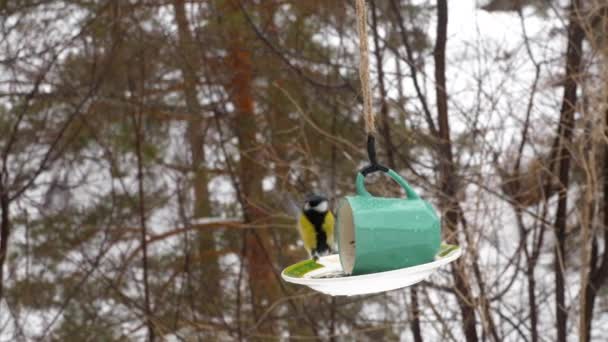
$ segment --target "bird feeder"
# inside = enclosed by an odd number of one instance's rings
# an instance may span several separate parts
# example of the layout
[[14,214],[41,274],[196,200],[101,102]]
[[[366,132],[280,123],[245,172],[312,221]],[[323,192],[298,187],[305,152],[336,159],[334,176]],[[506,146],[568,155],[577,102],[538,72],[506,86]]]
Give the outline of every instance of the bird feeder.
[[[363,103],[363,114],[366,132],[368,133],[367,150],[370,164],[358,172],[356,179],[356,194],[340,200],[335,230],[339,253],[314,260],[306,260],[290,266],[283,270],[282,278],[289,282],[308,286],[315,290],[332,295],[354,295],[381,292],[409,286],[425,279],[438,268],[455,260],[462,254],[459,246],[441,244],[440,220],[431,205],[422,199],[399,174],[377,163],[374,138],[375,124],[371,102],[372,93],[369,82],[369,69],[366,26],[366,9],[364,0],[357,0],[356,5],[360,55],[359,70]],[[367,175],[379,171],[384,172],[405,190],[406,198],[386,198],[372,196],[365,188],[364,180]]]
[[[381,292],[406,287],[424,280],[440,267],[457,259],[461,254],[460,246],[441,244],[440,220],[430,203],[423,200],[400,175],[376,162],[374,139],[370,134],[368,138],[368,154],[371,164],[359,171],[355,180],[356,194],[342,199],[338,208],[335,232],[339,253],[313,260],[306,260],[290,266],[283,270],[282,278],[289,282],[308,286],[315,290],[331,295],[355,295]],[[372,196],[365,188],[365,177],[371,173],[380,171],[384,172],[405,190],[406,198],[388,198]]]
[[348,196],[341,200],[337,213],[336,234],[341,265],[346,274],[364,274],[388,271],[431,262],[439,249],[441,240],[440,220],[431,205],[420,198],[404,179],[392,170],[386,169],[385,173],[399,184],[405,191],[407,198],[389,198],[372,196],[365,188],[364,182],[366,174],[366,170],[359,172],[356,178],[356,195]]

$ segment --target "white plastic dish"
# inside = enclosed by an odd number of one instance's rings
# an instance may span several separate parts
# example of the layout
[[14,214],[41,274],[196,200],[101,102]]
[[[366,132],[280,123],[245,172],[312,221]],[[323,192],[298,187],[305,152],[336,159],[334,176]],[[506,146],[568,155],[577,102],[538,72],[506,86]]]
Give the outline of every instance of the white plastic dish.
[[377,293],[393,290],[413,285],[427,278],[440,267],[456,260],[462,254],[460,246],[443,244],[433,262],[423,264],[396,270],[355,276],[348,276],[342,270],[338,254],[334,254],[320,258],[317,262],[313,260],[306,260],[290,266],[284,269],[281,275],[285,281],[310,287],[314,290],[333,296],[348,296]]

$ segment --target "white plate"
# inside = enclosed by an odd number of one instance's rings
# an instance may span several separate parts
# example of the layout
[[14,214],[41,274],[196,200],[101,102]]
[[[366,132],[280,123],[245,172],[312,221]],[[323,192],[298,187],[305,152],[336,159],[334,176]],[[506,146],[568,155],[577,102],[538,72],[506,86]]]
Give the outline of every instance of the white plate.
[[342,295],[347,296],[367,294],[383,292],[410,286],[427,278],[440,267],[457,259],[462,254],[460,246],[446,245],[444,244],[433,262],[391,271],[354,276],[348,276],[343,273],[338,254],[321,257],[316,263],[312,260],[303,261],[286,268],[281,275],[284,281],[307,286],[317,291],[334,296]]

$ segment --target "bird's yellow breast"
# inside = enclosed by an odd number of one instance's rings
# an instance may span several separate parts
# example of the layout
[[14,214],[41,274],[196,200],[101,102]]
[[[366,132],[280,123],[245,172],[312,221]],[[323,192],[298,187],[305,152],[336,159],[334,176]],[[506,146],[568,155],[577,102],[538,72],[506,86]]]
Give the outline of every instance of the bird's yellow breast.
[[[298,223],[298,229],[305,248],[310,253],[313,249],[317,248],[317,244],[316,231],[314,226],[307,217],[303,214],[301,214]],[[329,210],[325,215],[321,229],[326,233],[327,242],[328,246],[333,249],[334,239],[334,226],[335,220],[333,215]]]
[[333,251],[334,247],[334,227],[335,221],[334,216],[331,211],[328,211],[327,214],[324,219],[323,225],[323,229],[326,233],[327,238],[327,242],[329,246]]
[[316,233],[313,225],[304,214],[301,214],[298,224],[298,229],[305,248],[309,253],[316,248]]

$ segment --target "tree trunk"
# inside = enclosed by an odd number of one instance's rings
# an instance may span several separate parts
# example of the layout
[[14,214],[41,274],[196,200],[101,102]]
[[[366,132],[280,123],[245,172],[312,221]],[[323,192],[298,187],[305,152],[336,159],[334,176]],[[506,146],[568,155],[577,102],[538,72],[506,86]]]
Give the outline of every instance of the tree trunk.
[[[534,249],[532,253],[529,252],[527,244],[528,234],[524,225],[523,216],[523,211],[521,206],[517,205],[515,207],[515,212],[522,241],[522,247],[524,255],[526,259],[526,268],[525,272],[526,276],[528,297],[528,302],[530,309],[529,317],[530,323],[530,332],[531,342],[538,342],[538,312],[535,288],[536,288],[535,278],[536,256]],[[516,175],[520,175],[520,171],[518,166]],[[535,242],[533,237],[532,241]]]
[[377,12],[374,0],[370,2],[372,15],[372,26],[374,45],[374,52],[376,60],[378,81],[380,96],[380,100],[381,104],[380,108],[381,120],[381,129],[384,140],[385,149],[387,154],[387,160],[389,167],[393,168],[395,167],[394,146],[391,135],[390,128],[390,120],[388,110],[386,89],[382,57],[382,53],[380,49],[378,29],[377,28]]
[[[604,246],[603,251],[599,265],[598,264],[598,257],[597,239],[593,238],[591,257],[589,262],[590,278],[585,289],[585,294],[584,306],[581,310],[581,323],[584,325],[579,340],[583,342],[587,342],[591,340],[591,330],[593,318],[593,312],[598,291],[605,285],[608,278],[608,144],[604,144],[602,173],[603,181],[603,218],[602,225]],[[604,113],[604,136],[608,136],[608,108]],[[606,90],[608,94],[608,84]]]
[[[231,30],[232,43],[228,52],[228,65],[232,71],[231,82],[228,90],[235,109],[235,118],[234,127],[238,142],[238,147],[240,158],[238,174],[245,222],[258,224],[262,223],[266,215],[260,207],[261,199],[263,195],[262,184],[264,169],[260,163],[257,154],[258,145],[256,141],[257,128],[252,85],[253,81],[253,69],[251,57],[251,49],[247,48],[247,41],[240,29],[235,25]],[[272,304],[276,286],[274,271],[270,256],[270,241],[268,228],[258,226],[247,231],[245,235],[246,245],[245,255],[250,285],[254,315],[256,319],[264,308]],[[231,5],[232,15],[240,16],[239,8]],[[268,325],[264,324],[261,329],[268,329]]]
[[586,342],[590,341],[591,327],[592,326],[593,312],[597,291],[602,286],[596,287],[597,283],[594,283],[594,271],[598,271],[593,268],[597,261],[597,241],[593,238],[591,256],[589,263],[589,267],[591,274],[586,285],[582,291],[585,291],[582,295],[581,302],[582,308],[581,306],[579,340],[581,342]]
[[178,29],[179,40],[178,47],[178,53],[181,58],[179,66],[183,79],[184,86],[183,88],[184,96],[188,113],[192,119],[189,121],[187,133],[191,151],[191,157],[192,169],[195,175],[194,188],[195,186],[195,194],[194,217],[205,217],[211,215],[211,210],[207,185],[207,175],[205,167],[203,119],[203,115],[202,108],[198,99],[197,84],[197,75],[200,63],[197,60],[195,43],[190,30],[190,25],[185,10],[185,0],[174,0],[174,4],[175,18]]
[[[258,205],[262,192],[261,182],[263,171],[255,156],[256,142],[256,126],[252,92],[251,93],[252,73],[250,55],[249,51],[234,46],[230,51],[231,64],[235,73],[232,80],[232,97],[237,115],[235,125],[239,151],[241,158],[239,166],[239,175],[242,195],[245,203],[242,203],[247,223],[259,223],[265,216]],[[274,280],[272,265],[267,253],[270,249],[266,246],[269,242],[267,228],[255,228],[246,233],[246,255],[248,271],[253,298],[254,312],[262,308],[263,304],[270,305],[271,301],[270,290],[273,286]]]
[[155,328],[152,315],[150,296],[148,257],[147,239],[148,239],[145,208],[144,183],[142,147],[143,141],[143,119],[141,111],[137,114],[133,114],[133,121],[136,132],[135,144],[137,159],[138,202],[139,220],[141,228],[142,262],[144,295],[144,306],[145,320],[148,332],[148,341],[152,342],[155,341]]
[[568,41],[566,60],[566,79],[558,129],[560,142],[557,156],[558,164],[558,175],[562,188],[559,194],[555,222],[555,231],[556,241],[554,266],[556,291],[555,302],[557,333],[557,342],[566,342],[567,334],[567,311],[565,301],[565,293],[564,270],[567,211],[569,181],[570,161],[569,147],[572,141],[572,134],[574,123],[574,116],[577,100],[577,80],[581,67],[582,41],[584,37],[584,33],[578,22],[577,16],[580,0],[573,0],[570,7],[569,14]]
[[415,342],[423,342],[420,324],[420,313],[418,295],[418,289],[416,284],[410,288],[411,312],[412,317],[410,322],[410,326],[412,333],[413,338]]
[[[457,232],[459,219],[459,207],[456,196],[456,172],[452,152],[448,114],[445,68],[445,55],[447,36],[448,8],[447,0],[438,0],[437,9],[438,14],[436,44],[434,51],[436,92],[439,128],[438,133],[438,148],[441,185],[442,194],[441,199],[441,205],[444,211],[444,223],[447,230],[449,243],[458,244]],[[465,267],[463,258],[460,258],[452,267],[456,290],[459,294],[457,297],[462,316],[463,329],[467,342],[474,342],[478,340],[474,307],[472,305],[475,301],[472,296],[472,292],[464,274]]]
[[[291,150],[289,145],[292,138],[292,121],[283,109],[291,104],[285,100],[283,87],[288,86],[290,82],[283,73],[283,70],[277,69],[271,61],[275,59],[275,55],[267,56],[268,60],[269,69],[263,69],[269,78],[274,80],[264,92],[266,100],[268,104],[265,110],[270,131],[272,151],[268,155],[274,165],[273,169],[276,180],[274,192],[285,193],[289,192],[289,175],[291,167],[290,160]],[[267,39],[274,41],[280,41],[280,34],[282,28],[278,27],[274,19],[280,3],[270,1],[261,7],[258,14],[265,25],[265,31]],[[280,64],[280,59],[276,61]]]
[[528,287],[528,294],[530,306],[530,313],[531,335],[531,342],[538,342],[538,311],[536,305],[535,280],[535,269],[529,263],[526,272]]
[[9,200],[9,196],[7,191],[1,183],[0,185],[0,207],[1,211],[0,232],[0,300],[3,299],[4,289],[4,267],[6,259],[8,244],[8,240],[10,232]]
[[[193,182],[194,192],[193,214],[194,218],[210,217],[212,213],[208,189],[208,178],[206,167],[204,149],[205,132],[203,126],[204,121],[202,107],[199,102],[197,88],[198,80],[197,75],[200,64],[197,57],[195,42],[190,29],[190,24],[186,14],[185,5],[185,0],[174,0],[173,5],[175,16],[175,20],[178,30],[178,51],[179,61],[178,65],[183,79],[183,94],[190,119],[187,128],[187,138],[190,149],[191,163],[190,168],[194,176]],[[209,298],[218,298],[221,293],[219,284],[220,272],[218,260],[207,252],[215,250],[215,235],[212,229],[208,231],[197,231],[196,236],[198,255],[207,255],[204,261],[195,267],[195,273],[200,286],[210,295],[203,301],[198,302],[196,306],[204,306],[207,313],[212,313],[213,304],[209,302]]]

